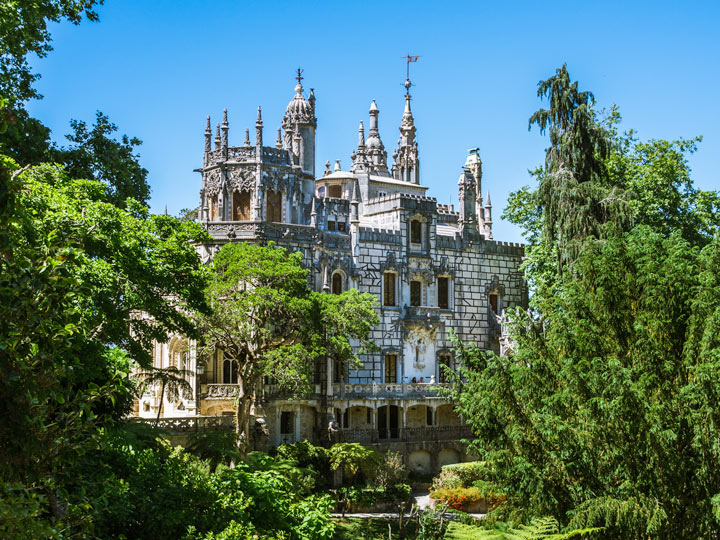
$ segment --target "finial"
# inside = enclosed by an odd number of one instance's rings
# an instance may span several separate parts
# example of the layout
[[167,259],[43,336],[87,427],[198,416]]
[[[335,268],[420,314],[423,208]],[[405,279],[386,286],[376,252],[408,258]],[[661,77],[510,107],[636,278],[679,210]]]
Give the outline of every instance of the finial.
[[223,123],[222,121],[223,126],[227,126],[228,125],[227,108],[224,109],[223,118]]
[[283,145],[281,133],[281,128],[279,127],[277,131],[277,135],[276,146],[277,149],[282,149],[283,147]]
[[211,119],[210,115],[207,116],[206,131],[205,129],[206,134],[211,134]]
[[358,132],[358,150],[365,146],[364,129],[364,125],[362,121],[361,120],[359,125]]
[[249,135],[249,128],[246,128],[245,139],[244,144],[245,146],[249,146],[251,145]]
[[418,62],[419,56],[412,56],[408,54],[402,58],[406,59],[406,80],[404,84],[406,91],[406,97],[410,97],[410,89],[412,84],[409,78],[409,67],[411,62]]
[[258,124],[262,124],[261,107],[262,106],[258,106],[257,113],[257,119],[256,123]]
[[343,169],[341,169],[340,159],[336,159],[336,162],[334,168],[334,172],[339,172]]
[[297,84],[295,88],[296,93],[298,94],[302,94],[303,90],[302,84],[301,81],[302,81],[304,77],[302,77],[303,70],[299,67],[297,70],[297,77],[296,75]]
[[220,125],[219,122],[216,126],[216,130],[215,141],[216,148],[219,148],[221,143],[220,129]]
[[168,214],[167,203],[165,206],[164,215],[167,216],[168,216]]
[[329,160],[327,160],[325,165],[326,169],[325,170],[324,176],[331,174],[331,164]]
[[486,202],[485,206],[487,207],[491,207],[492,206],[491,204],[489,190],[486,195]]
[[310,91],[308,98],[308,100],[313,108],[316,100],[314,92],[314,88],[311,88]]
[[371,103],[369,112],[372,113],[379,110],[376,103],[374,99],[373,99]]

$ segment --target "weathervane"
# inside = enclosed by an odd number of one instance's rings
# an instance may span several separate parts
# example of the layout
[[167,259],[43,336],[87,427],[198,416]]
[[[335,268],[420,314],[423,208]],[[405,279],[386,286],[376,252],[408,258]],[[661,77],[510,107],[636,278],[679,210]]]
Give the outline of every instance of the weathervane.
[[412,84],[409,78],[409,66],[411,62],[417,62],[420,56],[412,56],[408,54],[407,56],[401,57],[406,59],[406,80],[404,84],[406,91],[406,96],[409,96],[409,91]]

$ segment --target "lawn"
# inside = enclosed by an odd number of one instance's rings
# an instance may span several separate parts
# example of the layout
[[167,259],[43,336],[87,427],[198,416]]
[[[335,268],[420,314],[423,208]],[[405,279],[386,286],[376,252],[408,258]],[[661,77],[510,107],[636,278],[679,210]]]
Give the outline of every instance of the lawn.
[[377,540],[400,539],[407,538],[411,539],[416,538],[417,526],[417,521],[405,522],[405,526],[404,535],[399,532],[397,518],[336,518],[336,531],[334,536],[334,540]]

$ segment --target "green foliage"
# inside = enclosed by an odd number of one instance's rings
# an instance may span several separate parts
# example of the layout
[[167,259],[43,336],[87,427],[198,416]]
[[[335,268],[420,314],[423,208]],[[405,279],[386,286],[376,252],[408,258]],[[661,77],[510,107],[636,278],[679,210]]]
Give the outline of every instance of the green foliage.
[[356,479],[357,475],[362,471],[365,478],[370,478],[375,470],[382,462],[381,454],[374,450],[357,443],[339,443],[333,445],[328,452],[331,469],[335,469],[342,468],[345,479],[352,485]]
[[403,483],[407,480],[407,473],[406,468],[403,462],[403,456],[399,452],[389,451],[384,454],[380,464],[376,467],[373,484],[379,487],[388,488]]
[[[104,431],[129,413],[135,388],[129,377],[132,361],[147,364],[149,346],[153,339],[164,340],[170,332],[195,334],[186,310],[206,309],[202,290],[205,276],[195,251],[187,242],[204,238],[202,229],[165,217],[152,217],[136,203],[129,212],[108,203],[101,183],[70,179],[59,169],[48,164],[20,171],[12,161],[0,157],[0,316],[3,320],[0,343],[0,480],[32,487],[34,499],[48,501],[42,518],[76,531],[92,527],[84,517],[89,515],[83,492],[65,488],[77,478],[76,470],[92,451],[102,445]],[[141,311],[153,319],[137,317]]]
[[[618,116],[615,110],[602,126],[610,144],[606,154],[591,136],[579,136],[589,126],[585,120],[573,127],[577,114],[544,117],[556,130],[537,191],[523,190],[514,199],[511,215],[526,226],[531,241],[525,272],[533,288],[532,311],[511,313],[510,333],[513,346],[507,357],[499,357],[457,342],[457,356],[464,367],[454,381],[459,413],[469,420],[478,436],[474,449],[489,464],[487,482],[503,487],[509,502],[501,512],[521,517],[549,515],[576,528],[603,527],[608,538],[709,538],[719,533],[711,496],[720,492],[717,414],[720,404],[716,383],[720,367],[720,279],[720,239],[717,208],[718,194],[694,190],[684,154],[693,150],[696,141],[638,143],[631,134],[619,137],[613,128]],[[574,147],[580,160],[602,159],[601,166],[576,164],[558,144]],[[570,183],[564,186],[554,183],[561,169]],[[554,79],[558,91],[568,86],[569,79]],[[562,110],[579,109],[584,105],[577,99]],[[582,177],[584,186],[572,184]]]
[[191,434],[186,450],[188,451],[201,459],[208,460],[211,470],[215,470],[219,464],[229,465],[232,462],[239,461],[242,457],[237,445],[237,434],[232,432],[216,431],[202,431]]
[[57,22],[67,20],[78,25],[84,16],[95,22],[99,17],[94,9],[97,4],[102,4],[102,0],[36,0],[19,2],[4,0],[0,4],[0,96],[14,102],[40,97],[31,85],[39,76],[32,73],[27,56],[33,54],[39,58],[45,57],[52,48],[50,44],[51,38],[47,27],[49,22]]
[[135,148],[143,143],[136,137],[122,136],[118,142],[111,135],[117,131],[117,126],[109,121],[108,117],[97,110],[95,123],[90,129],[84,121],[71,120],[72,134],[65,136],[72,143],[69,147],[53,150],[55,160],[65,164],[67,174],[74,178],[92,179],[102,182],[106,187],[108,201],[120,207],[126,207],[126,198],[132,198],[146,206],[150,195],[150,187],[147,181],[148,171],[138,163],[139,155],[135,153]]
[[300,441],[290,444],[282,444],[275,449],[275,455],[279,458],[296,463],[298,467],[310,469],[316,473],[316,489],[320,490],[329,486],[329,481],[332,475],[330,464],[330,459],[326,448],[314,445],[308,441]]
[[445,465],[442,468],[440,474],[433,479],[433,489],[450,488],[469,487],[473,486],[476,481],[485,480],[491,474],[487,469],[487,463],[480,461],[473,462],[469,462]]
[[601,538],[602,529],[597,528],[587,529],[578,529],[567,532],[560,532],[558,521],[551,517],[532,519],[529,525],[521,525],[516,529],[508,527],[500,522],[495,529],[487,529],[482,527],[454,522],[449,523],[444,538],[448,540],[560,540]]
[[378,320],[372,296],[352,290],[339,295],[312,293],[308,284],[308,270],[302,266],[302,253],[289,253],[271,243],[267,247],[239,241],[224,245],[214,257],[212,278],[206,294],[212,309],[210,314],[198,316],[196,320],[204,336],[200,356],[209,359],[220,348],[225,357],[236,362],[240,390],[237,402],[237,428],[244,448],[250,433],[249,423],[251,399],[264,376],[272,377],[282,390],[293,396],[304,395],[311,387],[311,376],[315,362],[328,355],[352,362],[357,360],[357,353],[350,345],[351,339],[368,350],[372,345],[369,339],[371,329]]

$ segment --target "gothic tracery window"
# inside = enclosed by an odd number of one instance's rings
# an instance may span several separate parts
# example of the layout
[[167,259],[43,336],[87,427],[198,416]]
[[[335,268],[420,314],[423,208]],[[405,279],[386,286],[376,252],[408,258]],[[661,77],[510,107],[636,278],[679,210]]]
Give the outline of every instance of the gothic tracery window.
[[233,193],[233,220],[238,221],[250,221],[250,206],[251,197],[249,191],[236,192]]
[[282,220],[282,208],[281,204],[282,198],[281,192],[277,192],[270,190],[266,194],[267,204],[267,221],[280,223]]

